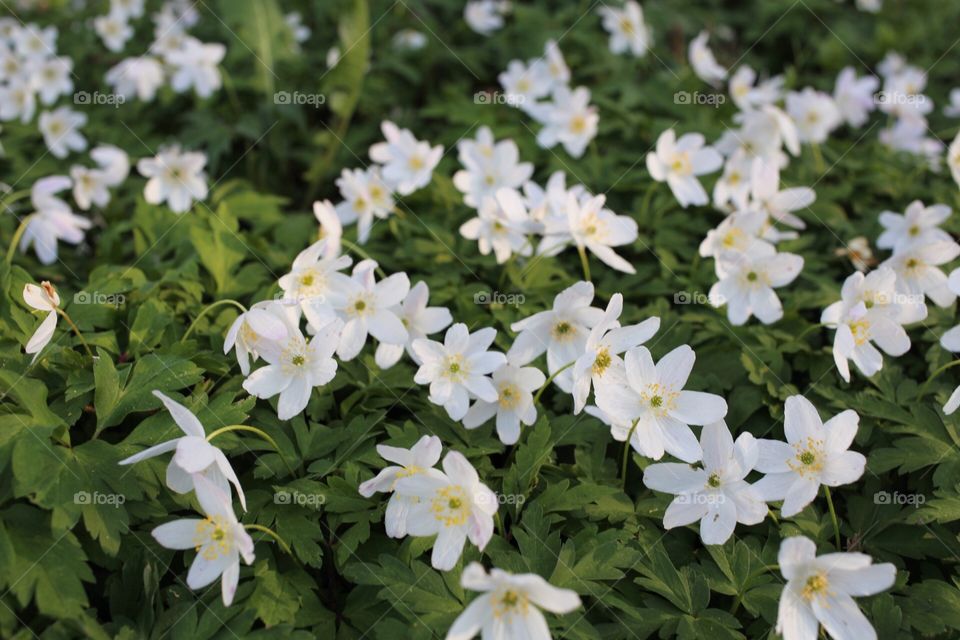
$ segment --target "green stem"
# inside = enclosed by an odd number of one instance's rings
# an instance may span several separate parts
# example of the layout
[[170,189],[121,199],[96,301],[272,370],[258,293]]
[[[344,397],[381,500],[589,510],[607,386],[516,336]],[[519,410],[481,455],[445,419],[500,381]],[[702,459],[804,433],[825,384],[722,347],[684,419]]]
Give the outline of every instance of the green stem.
[[94,355],[89,345],[82,335],[79,329],[66,312],[57,307],[56,310],[64,319],[72,329],[80,340],[88,355],[93,359]]
[[11,265],[18,245],[27,227],[32,215],[28,215],[23,218],[15,231],[7,252],[5,261],[7,266]]
[[499,511],[495,513],[495,518],[498,530],[501,537],[505,539],[504,526]]
[[271,529],[265,526],[257,524],[245,524],[243,528],[250,530],[256,530],[270,535],[281,547],[287,554],[292,556],[293,554],[288,544],[275,532]]
[[31,189],[24,189],[19,191],[10,193],[10,194],[0,200],[0,204],[5,208],[9,208],[9,205],[28,196],[32,193]]
[[826,325],[821,323],[817,323],[809,327],[799,334],[795,339],[798,342],[807,335],[817,330],[826,326]]
[[622,481],[622,490],[625,491],[626,486],[627,468],[631,446],[630,442],[639,422],[639,419],[635,420],[628,433],[625,443],[622,459],[622,467],[621,471]]
[[732,605],[730,609],[730,614],[736,614],[741,604],[741,598],[740,594],[737,594]]
[[558,375],[575,364],[576,361],[571,361],[560,368],[552,374],[547,379],[542,387],[538,391],[533,400],[534,404],[538,403],[542,394],[555,379]]
[[188,328],[180,342],[185,342],[187,338],[191,335],[200,319],[202,318],[213,309],[226,304],[230,304],[235,306],[243,313],[247,313],[247,308],[237,301],[230,299],[225,299],[213,302],[202,310],[193,321]]
[[930,383],[940,374],[952,367],[960,365],[960,359],[956,359],[940,367],[933,372],[919,390],[917,397],[919,399],[924,396]]
[[577,247],[582,267],[585,280],[589,282],[591,281],[590,271],[588,258],[586,252],[585,247],[579,244]]
[[836,545],[838,551],[842,551],[841,540],[839,526],[830,490],[826,485],[823,485],[824,491],[828,504],[829,511],[834,528]]
[[284,462],[291,476],[295,475],[291,466],[283,454],[275,440],[269,434],[258,428],[251,426],[249,425],[233,425],[225,426],[210,433],[206,438],[209,443],[216,437],[221,434],[236,431],[241,431],[254,433],[269,443],[270,443]]
[[815,168],[818,174],[823,174],[825,171],[825,165],[822,153],[819,144],[815,143],[811,143],[811,149],[813,154],[814,160]]
[[341,244],[347,248],[347,249],[365,259],[377,262],[376,272],[381,279],[385,279],[387,275],[380,267],[378,262],[356,244],[344,238],[341,238]]

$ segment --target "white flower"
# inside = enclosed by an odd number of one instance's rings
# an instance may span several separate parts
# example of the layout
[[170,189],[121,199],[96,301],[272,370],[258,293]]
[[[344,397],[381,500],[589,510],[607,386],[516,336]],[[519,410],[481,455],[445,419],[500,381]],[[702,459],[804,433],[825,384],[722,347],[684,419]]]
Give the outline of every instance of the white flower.
[[699,252],[702,257],[717,257],[726,252],[744,252],[758,243],[766,243],[772,251],[773,246],[761,238],[767,219],[766,214],[760,211],[744,210],[727,216],[716,228],[709,231],[699,247]]
[[382,170],[383,179],[390,188],[402,196],[408,195],[428,184],[432,178],[433,171],[443,155],[443,145],[432,147],[426,142],[418,141],[409,130],[398,128],[393,122],[383,121],[380,126],[386,141],[372,145],[369,150],[370,158],[375,162],[385,165]]
[[408,333],[397,311],[397,307],[408,294],[410,287],[408,276],[403,272],[395,273],[376,283],[375,278],[376,261],[364,260],[355,265],[351,278],[344,280],[328,294],[328,303],[344,323],[336,355],[343,361],[352,360],[361,352],[369,333],[381,343],[402,347],[408,340]]
[[733,535],[736,524],[755,525],[763,521],[769,510],[758,491],[744,480],[757,462],[758,454],[757,442],[750,433],[744,432],[735,441],[723,420],[703,426],[700,441],[703,454],[703,468],[698,469],[682,463],[658,463],[650,465],[644,470],[643,481],[647,488],[676,495],[664,513],[663,526],[667,530],[700,521],[700,536],[703,543],[708,545],[723,544]]
[[290,320],[281,302],[264,301],[256,304],[249,310],[239,315],[228,330],[225,337],[223,350],[226,355],[231,349],[235,349],[238,363],[244,376],[250,375],[250,360],[255,362],[259,357],[258,350],[267,342],[280,343],[293,333]]
[[112,145],[99,145],[90,151],[91,158],[97,163],[106,184],[112,187],[117,186],[126,180],[129,174],[130,165],[128,153],[117,147]]
[[112,86],[117,94],[130,98],[135,96],[142,101],[149,102],[154,99],[157,91],[164,83],[164,73],[163,66],[156,58],[149,56],[141,56],[123,60],[108,71],[105,78],[108,85]]
[[786,538],[781,544],[778,556],[780,571],[787,580],[780,598],[776,630],[785,640],[816,640],[820,623],[828,635],[836,640],[877,640],[876,632],[852,597],[873,595],[891,587],[896,579],[896,569],[893,564],[887,563],[873,565],[870,556],[860,553],[830,553],[816,558],[816,546],[812,540],[803,536]]
[[178,93],[182,93],[192,88],[198,97],[207,98],[220,88],[222,81],[221,75],[217,65],[222,61],[227,48],[221,43],[203,43],[193,38],[188,37],[180,50],[173,51],[166,55],[166,62],[173,67],[170,83],[172,88]]
[[706,31],[702,31],[690,43],[688,55],[691,64],[696,75],[704,81],[717,87],[727,76],[727,70],[718,64],[713,53],[707,45],[709,35]]
[[253,540],[242,525],[238,522],[227,495],[203,477],[196,479],[196,495],[206,519],[193,518],[176,520],[156,527],[151,533],[161,546],[170,549],[182,550],[193,549],[197,551],[187,577],[187,586],[194,590],[203,588],[221,578],[223,605],[228,606],[232,603],[239,579],[240,557],[248,566],[255,560]]
[[716,271],[720,281],[713,285],[709,293],[710,302],[715,308],[726,305],[728,320],[735,326],[743,325],[754,315],[765,324],[771,324],[783,317],[782,305],[774,289],[790,284],[801,272],[804,262],[801,256],[790,253],[779,253],[768,243],[758,241],[742,252],[723,251],[716,258]]
[[338,363],[332,357],[338,345],[341,323],[335,319],[316,329],[315,334],[308,343],[298,329],[292,326],[285,340],[278,343],[269,342],[259,345],[258,354],[269,364],[252,373],[243,383],[244,389],[253,396],[264,399],[280,394],[277,408],[279,420],[288,420],[301,413],[308,404],[313,388],[327,384],[335,377]]
[[548,255],[552,253],[551,244],[572,241],[577,247],[590,252],[611,268],[630,274],[635,273],[635,269],[629,262],[614,251],[612,247],[632,244],[638,238],[638,226],[636,221],[628,216],[618,215],[604,207],[605,195],[592,196],[583,193],[579,198],[574,190],[567,193],[567,220],[548,220],[544,230],[545,237],[539,248]]
[[947,152],[947,164],[956,183],[960,186],[960,134],[959,132],[950,145]]
[[129,18],[141,18],[144,14],[145,6],[145,0],[111,0],[110,5],[110,9],[111,13],[115,13],[123,15]]
[[949,98],[950,104],[943,109],[943,114],[948,117],[955,118],[960,117],[960,88],[955,88],[950,91]]
[[537,100],[547,96],[554,87],[554,82],[547,65],[542,59],[534,60],[528,65],[519,60],[511,60],[508,64],[506,71],[499,73],[498,79],[506,95],[507,103],[513,106],[517,106],[528,113],[536,108]]
[[393,210],[394,203],[390,190],[383,180],[377,167],[371,167],[365,171],[358,169],[352,170],[344,169],[336,181],[336,185],[345,201],[335,207],[342,224],[358,223],[358,239],[360,243],[366,243],[375,218],[386,219]]
[[497,392],[497,399],[491,402],[478,398],[464,416],[463,423],[467,429],[477,428],[495,416],[497,433],[502,444],[511,445],[518,441],[521,429],[520,424],[530,426],[536,422],[537,410],[533,400],[533,394],[545,383],[546,377],[539,369],[532,367],[519,367],[508,364],[504,364],[492,373],[492,382]]
[[789,92],[786,97],[786,104],[787,112],[796,124],[800,141],[817,144],[825,142],[830,133],[842,123],[842,116],[840,110],[832,97],[824,93],[808,87],[799,92]]
[[519,193],[510,188],[500,188],[494,197],[487,196],[481,201],[477,216],[464,223],[459,230],[464,238],[477,241],[480,254],[487,255],[493,250],[498,264],[505,263],[513,254],[532,255],[533,245],[527,235],[539,229],[539,224],[532,221]]
[[407,520],[411,507],[418,503],[417,498],[395,492],[396,484],[402,478],[422,474],[443,479],[443,473],[433,468],[441,458],[442,444],[437,436],[423,436],[410,449],[381,445],[376,446],[377,451],[383,459],[396,464],[384,468],[375,477],[360,484],[358,493],[367,498],[378,492],[392,494],[388,502],[384,518],[385,531],[390,538],[404,538],[407,534]]
[[319,238],[324,241],[322,256],[332,259],[340,255],[342,248],[342,237],[343,231],[341,222],[335,208],[329,200],[313,202],[313,212],[320,226],[319,231]]
[[[927,123],[924,119],[899,118],[893,125],[880,131],[878,138],[883,144],[896,151],[901,151],[926,158],[930,166],[939,171],[940,163],[944,145],[939,139],[924,135],[929,131]],[[953,159],[948,156],[948,163]]]
[[833,348],[833,357],[841,375],[848,383],[850,379],[848,360],[852,359],[864,375],[871,376],[882,368],[882,356],[873,343],[892,356],[902,355],[910,349],[910,339],[901,325],[920,321],[926,318],[927,312],[922,295],[908,296],[898,292],[896,285],[897,275],[891,269],[882,266],[876,270],[866,275],[860,272],[854,273],[845,280],[841,293],[842,299],[832,304],[823,311],[820,322],[836,330]]
[[295,42],[301,44],[309,39],[311,34],[311,30],[303,24],[301,12],[293,11],[285,14],[284,19],[285,24],[289,28]]
[[960,246],[951,239],[923,245],[911,245],[899,251],[882,263],[879,267],[890,267],[897,275],[896,283],[898,291],[909,296],[927,296],[940,307],[948,307],[954,303],[957,296],[947,285],[947,277],[939,267],[948,263],[960,256]]
[[519,152],[516,144],[511,138],[496,142],[490,128],[484,125],[480,127],[475,140],[463,139],[458,144],[458,159],[465,168],[453,174],[453,182],[457,189],[464,194],[464,203],[476,209],[487,196],[494,196],[500,188],[518,189],[529,179],[533,172],[533,164],[526,162],[519,162]]
[[718,140],[715,146],[724,156],[731,157],[738,152],[750,159],[759,157],[768,162],[774,162],[780,167],[786,166],[789,158],[781,151],[785,147],[794,157],[800,153],[800,142],[796,125],[790,117],[780,109],[772,105],[765,105],[758,109],[741,112],[734,116],[734,120],[742,126],[736,130],[727,130]]
[[537,141],[540,146],[548,149],[560,143],[571,156],[577,158],[582,156],[587,146],[597,133],[599,118],[596,107],[590,105],[590,91],[585,87],[578,87],[572,91],[566,86],[558,86],[553,88],[552,101],[535,110],[534,116],[543,126],[537,136]]
[[65,176],[49,176],[34,183],[31,190],[31,201],[35,210],[29,217],[26,228],[20,241],[20,251],[25,253],[32,244],[40,262],[47,265],[52,264],[57,260],[58,253],[57,244],[58,240],[77,245],[84,240],[86,230],[92,227],[91,221],[73,213],[68,204],[54,194],[71,187],[71,180]]
[[869,241],[865,236],[858,236],[853,238],[843,247],[834,250],[836,256],[849,258],[854,267],[861,272],[866,272],[868,268],[876,262],[873,256],[873,252],[870,246]]
[[144,198],[148,203],[156,205],[166,202],[174,213],[184,213],[190,209],[194,200],[202,201],[208,196],[207,176],[204,170],[207,160],[206,155],[201,152],[181,151],[179,145],[160,150],[156,157],[140,159],[137,164],[138,172],[148,179],[144,192]]
[[[940,343],[943,348],[953,352],[960,352],[960,324],[949,330],[941,336]],[[952,271],[948,278],[948,287],[954,293],[960,295],[960,268]]]
[[751,181],[752,161],[741,148],[737,148],[733,154],[725,161],[723,173],[714,185],[713,194],[713,203],[716,208],[729,211],[740,211],[747,208],[747,204],[751,189]]
[[559,371],[562,367],[573,364],[584,351],[590,330],[602,320],[605,311],[591,305],[594,295],[593,283],[581,281],[560,292],[554,299],[552,309],[539,312],[511,325],[512,331],[519,332],[507,354],[510,362],[519,366],[530,362],[546,351],[549,375],[557,374],[554,380],[564,391],[571,392],[574,377],[571,370]]
[[108,15],[95,17],[93,21],[95,31],[99,35],[107,49],[112,52],[118,52],[122,51],[126,43],[134,35],[134,29],[128,22],[128,17],[124,14],[111,11]]
[[754,162],[751,173],[751,197],[748,208],[765,212],[771,219],[797,229],[802,229],[806,226],[803,220],[792,213],[810,206],[816,199],[815,192],[809,187],[799,187],[780,189],[780,171],[777,165],[757,158]]
[[532,640],[550,640],[549,627],[540,609],[559,614],[566,614],[581,606],[580,598],[573,590],[555,588],[537,574],[513,574],[494,568],[489,575],[479,563],[472,562],[461,573],[461,587],[481,592],[454,622],[447,634],[446,640],[469,640],[481,632],[481,640],[499,640],[509,638]]
[[418,498],[418,502],[411,505],[407,519],[407,533],[412,536],[437,536],[433,546],[431,564],[436,570],[447,571],[454,568],[462,553],[467,538],[482,551],[492,537],[494,525],[493,516],[497,511],[498,503],[497,497],[488,487],[481,483],[475,469],[463,455],[452,450],[443,459],[444,474],[440,476],[422,473],[400,478],[396,483],[395,492],[402,495]]
[[14,42],[17,52],[21,57],[30,59],[45,58],[56,54],[58,32],[57,27],[53,26],[42,29],[33,24],[26,24],[14,34]]
[[459,421],[466,415],[471,397],[495,403],[498,398],[498,392],[488,375],[506,363],[506,357],[500,352],[488,351],[496,336],[496,330],[492,328],[483,328],[471,334],[464,323],[456,323],[447,330],[443,344],[427,339],[414,340],[412,348],[421,364],[413,380],[418,384],[430,384],[429,400],[433,403],[444,407],[452,420]]
[[857,79],[855,68],[848,66],[841,71],[837,78],[833,97],[843,119],[852,126],[859,127],[866,123],[870,113],[876,106],[875,93],[879,85],[879,81],[876,77],[869,75]]
[[741,65],[731,77],[729,83],[729,92],[736,106],[744,110],[756,108],[772,104],[779,100],[784,80],[782,76],[775,76],[757,84],[757,74],[749,65]]
[[503,27],[504,22],[503,17],[510,9],[510,2],[502,0],[469,0],[464,7],[464,19],[469,27],[476,33],[487,36]]
[[75,164],[70,170],[70,177],[73,183],[73,197],[79,208],[86,211],[94,204],[102,209],[109,201],[110,195],[104,174],[100,170],[87,168]]
[[648,153],[646,157],[647,168],[653,178],[659,182],[667,182],[680,205],[685,208],[689,205],[706,205],[710,200],[696,176],[714,172],[723,165],[723,158],[716,150],[709,146],[704,146],[706,139],[699,133],[688,133],[677,139],[673,129],[666,129],[658,138],[655,151]]
[[579,198],[585,197],[586,191],[582,185],[576,185],[567,190],[566,183],[566,174],[562,171],[555,171],[549,178],[545,189],[530,180],[523,185],[524,196],[532,219],[552,228],[551,233],[557,233],[561,236],[545,237],[535,252],[539,255],[557,255],[573,240],[569,228],[569,218],[567,210],[568,193],[572,192]]
[[328,69],[332,69],[337,66],[339,62],[341,57],[341,53],[339,47],[334,46],[329,49],[326,55],[325,60]]
[[881,111],[896,117],[925,123],[924,118],[933,111],[933,101],[922,93],[927,81],[926,72],[920,68],[908,66],[898,73],[885,79],[883,90],[879,95],[878,106]]
[[781,510],[782,517],[795,516],[814,500],[821,485],[832,487],[853,483],[864,474],[866,459],[862,454],[849,450],[858,429],[859,416],[854,410],[846,410],[823,423],[813,404],[801,395],[787,397],[785,405],[784,431],[787,442],[765,439],[758,439],[759,457],[754,468],[765,475],[754,486],[766,502],[784,500]]
[[553,82],[553,87],[561,86],[565,86],[570,82],[571,76],[570,71],[566,63],[561,50],[555,40],[550,39],[545,43],[543,56],[547,70]]
[[660,321],[658,317],[649,318],[641,323],[622,327],[619,320],[623,307],[623,295],[617,292],[611,297],[602,319],[590,332],[583,353],[576,361],[573,367],[573,381],[574,413],[579,414],[585,406],[591,387],[597,388],[612,381],[623,383],[625,373],[623,361],[620,354],[637,347],[651,338],[659,329]]
[[31,362],[35,362],[43,348],[49,343],[53,336],[56,328],[58,314],[57,310],[60,304],[60,298],[54,287],[47,281],[42,281],[40,286],[32,284],[26,284],[23,291],[24,302],[35,310],[47,313],[46,317],[33,334],[25,347],[25,354],[35,354]]
[[185,435],[148,448],[139,453],[121,460],[120,465],[133,464],[171,451],[175,452],[166,470],[166,483],[169,488],[177,493],[184,494],[193,490],[197,484],[197,478],[201,476],[229,496],[229,483],[233,484],[243,508],[246,509],[245,496],[236,474],[224,453],[206,439],[206,434],[203,426],[198,419],[189,409],[155,389],[152,394],[161,401],[177,425]]
[[426,46],[428,41],[426,35],[419,31],[412,29],[402,29],[395,34],[391,42],[395,48],[402,51],[418,51],[422,49]]
[[339,256],[331,254],[327,249],[327,239],[322,239],[300,252],[292,264],[291,271],[280,278],[278,283],[284,293],[284,303],[301,311],[313,327],[319,327],[324,325],[335,316],[328,303],[328,297],[332,291],[344,286],[349,277],[339,271],[352,265],[352,259],[348,256]]
[[38,62],[32,76],[35,87],[42,103],[46,105],[51,105],[57,100],[59,96],[69,94],[73,89],[74,85],[72,80],[73,62],[69,57],[53,57]]
[[615,8],[604,5],[598,10],[602,18],[602,26],[610,34],[609,47],[610,51],[615,54],[620,54],[628,51],[636,57],[644,57],[651,46],[653,38],[651,29],[645,22],[641,6],[634,0],[627,0],[622,9]]
[[612,434],[615,439],[622,441],[630,437],[630,444],[642,455],[658,460],[666,452],[686,462],[694,462],[701,459],[702,453],[699,443],[689,425],[706,425],[720,420],[727,414],[727,405],[724,399],[716,394],[683,390],[695,361],[695,354],[689,346],[683,344],[664,356],[658,363],[654,364],[650,352],[643,346],[627,351],[625,358],[625,383],[604,385],[595,391],[597,406],[610,419]]
[[420,339],[425,339],[427,335],[441,331],[450,325],[453,320],[450,311],[443,307],[427,307],[429,299],[429,289],[425,282],[421,281],[414,285],[404,299],[400,306],[395,309],[395,313],[399,316],[408,333],[408,339],[405,345],[379,344],[376,351],[375,360],[379,367],[386,369],[394,365],[402,355],[405,349],[410,356],[417,364],[421,364],[412,347],[413,342]]
[[87,147],[87,142],[79,129],[87,124],[87,114],[74,111],[67,107],[61,107],[51,112],[46,110],[39,115],[39,127],[44,139],[45,143],[51,154],[58,158],[64,158],[72,151],[84,151]]
[[946,242],[952,242],[952,236],[938,227],[952,214],[950,206],[939,204],[926,206],[918,199],[909,204],[903,214],[887,211],[882,212],[879,217],[880,224],[884,227],[884,232],[877,238],[877,248],[891,249],[896,253],[910,246],[920,246]]

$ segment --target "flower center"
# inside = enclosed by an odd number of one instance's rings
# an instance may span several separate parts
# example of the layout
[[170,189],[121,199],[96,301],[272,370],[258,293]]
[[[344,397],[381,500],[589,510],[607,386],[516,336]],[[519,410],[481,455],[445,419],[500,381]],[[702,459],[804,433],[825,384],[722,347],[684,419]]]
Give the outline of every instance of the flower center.
[[551,333],[554,339],[558,341],[566,341],[572,339],[576,333],[576,329],[573,325],[566,321],[560,321],[553,326]]
[[448,485],[437,490],[431,502],[431,510],[436,520],[440,521],[446,527],[460,526],[465,524],[470,513],[469,502],[465,491],[461,485]]
[[573,133],[578,134],[582,134],[586,131],[587,125],[586,119],[582,115],[578,115],[573,117],[570,123],[570,129]]
[[710,488],[716,488],[720,486],[721,482],[719,474],[714,473],[709,476],[707,483]]
[[195,528],[193,540],[196,551],[207,560],[214,560],[231,552],[233,547],[233,541],[229,523],[221,516],[212,516],[198,522]]
[[521,397],[517,387],[509,383],[504,383],[499,389],[499,394],[498,403],[501,408],[506,409],[511,409],[515,407],[519,404]]
[[909,229],[909,235],[914,236],[918,235],[920,231],[919,227],[916,225],[912,225]]
[[467,375],[467,369],[463,360],[463,356],[458,354],[447,356],[444,366],[444,376],[454,382],[461,382]]
[[667,415],[670,410],[674,407],[675,401],[679,394],[659,384],[651,384],[640,395],[642,401],[646,403],[651,411],[658,416],[662,417]]
[[683,176],[692,174],[692,165],[688,152],[684,152],[675,154],[670,166],[672,171]]
[[612,362],[612,357],[609,352],[609,348],[603,347],[597,354],[592,369],[593,373],[598,376],[602,375]]
[[294,366],[302,366],[305,362],[304,356],[300,355],[296,355],[292,357],[291,362]]
[[849,327],[853,336],[856,346],[860,346],[866,343],[870,337],[870,322],[865,319],[860,319],[849,324]]
[[787,461],[788,467],[802,477],[817,474],[824,468],[823,441],[812,438],[807,438],[805,443],[797,443],[793,445],[796,452],[795,459]]
[[827,595],[828,591],[828,581],[824,573],[817,573],[807,579],[801,592],[801,596],[805,601],[810,602],[815,598]]
[[410,157],[408,162],[409,168],[416,171],[420,170],[424,168],[425,164],[424,160],[418,155],[415,155]]

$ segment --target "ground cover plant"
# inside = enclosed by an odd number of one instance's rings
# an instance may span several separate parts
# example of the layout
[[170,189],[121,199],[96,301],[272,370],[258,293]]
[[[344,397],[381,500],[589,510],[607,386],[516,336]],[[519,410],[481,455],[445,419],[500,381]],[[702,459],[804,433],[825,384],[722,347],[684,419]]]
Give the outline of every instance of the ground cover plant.
[[957,297],[960,293],[960,135],[960,5],[930,0],[583,1],[419,0],[9,0],[0,3],[0,232],[5,250],[0,286],[0,638],[738,638],[960,638],[960,461]]

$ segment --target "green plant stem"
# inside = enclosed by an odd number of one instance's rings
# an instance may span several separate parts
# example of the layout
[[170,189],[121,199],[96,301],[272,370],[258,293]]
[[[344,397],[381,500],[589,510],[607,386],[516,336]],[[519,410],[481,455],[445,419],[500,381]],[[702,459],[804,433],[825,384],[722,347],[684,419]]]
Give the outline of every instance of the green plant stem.
[[497,528],[501,537],[505,539],[505,535],[503,522],[501,517],[499,511],[495,515],[496,525],[497,523]]
[[[341,237],[341,244],[347,248],[350,251],[356,254],[362,258],[376,262],[367,252],[354,243]],[[376,272],[381,279],[385,279],[388,275],[379,267],[379,263],[377,263]]]
[[257,524],[245,524],[244,528],[248,530],[256,530],[267,534],[273,538],[287,554],[292,556],[293,554],[288,544],[275,532],[271,529],[265,526]]
[[838,551],[842,551],[841,543],[841,539],[838,521],[830,490],[825,484],[823,487],[834,529],[836,546]]
[[202,310],[193,321],[182,338],[180,342],[185,342],[187,338],[191,335],[200,319],[201,319],[213,309],[226,304],[230,304],[237,307],[242,313],[247,313],[247,308],[237,301],[230,299],[225,299],[213,302]]
[[555,379],[558,375],[575,364],[576,361],[571,361],[561,367],[547,378],[547,379],[543,385],[538,391],[533,400],[534,404],[538,403],[542,394]]
[[268,434],[259,428],[251,426],[238,424],[234,425],[225,426],[214,431],[207,435],[206,440],[210,442],[219,435],[230,432],[241,431],[253,433],[269,443],[275,450],[284,462],[291,476],[295,475],[293,469],[283,454],[275,440]]
[[577,248],[579,254],[584,276],[586,281],[591,282],[591,278],[588,258],[586,252],[585,247],[579,244]]
[[18,245],[27,227],[32,215],[28,215],[21,220],[19,225],[15,231],[8,248],[5,260],[7,266],[11,265]]
[[815,168],[818,174],[823,174],[825,171],[825,165],[822,153],[819,144],[815,143],[811,143],[811,148],[814,160]]
[[634,422],[629,431],[626,439],[622,458],[621,481],[621,488],[625,491],[626,486],[627,468],[631,446],[630,442],[639,422],[639,418]]
[[960,365],[960,359],[956,359],[938,368],[932,373],[921,387],[917,396],[918,399],[922,398],[925,394],[930,383],[938,376],[949,368]]
[[799,334],[794,340],[798,342],[803,338],[814,331],[815,331],[826,326],[826,325],[821,323],[817,323],[809,327]]
[[89,345],[82,335],[78,327],[66,312],[58,307],[55,309],[59,315],[61,315],[72,329],[79,339],[90,358],[93,359],[94,355]]
[[5,208],[9,207],[9,205],[31,195],[31,189],[24,189],[19,191],[13,192],[0,200],[0,204]]

